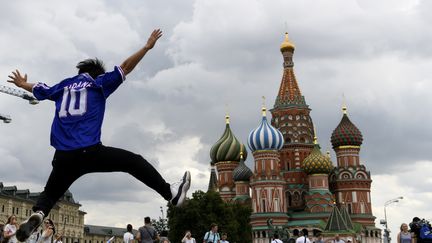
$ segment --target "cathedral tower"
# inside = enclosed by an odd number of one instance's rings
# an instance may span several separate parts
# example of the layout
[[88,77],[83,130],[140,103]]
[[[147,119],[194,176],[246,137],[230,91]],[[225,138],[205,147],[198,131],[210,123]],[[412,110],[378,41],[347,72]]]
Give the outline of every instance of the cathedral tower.
[[253,172],[245,165],[243,155],[243,151],[241,151],[240,154],[240,160],[238,166],[234,169],[233,173],[233,177],[235,185],[236,195],[233,200],[240,203],[250,203],[250,179],[253,174]]
[[310,116],[310,109],[305,100],[304,96],[302,95],[294,73],[294,68],[293,56],[295,48],[294,44],[290,41],[286,32],[285,38],[280,48],[284,60],[283,67],[283,74],[278,94],[273,108],[271,111],[273,119],[272,124],[283,133],[284,145],[280,153],[281,162],[279,166],[287,183],[287,191],[286,193],[288,209],[302,209],[305,205],[304,197],[307,190],[307,176],[302,170],[302,162],[310,153],[314,146],[313,141],[314,136],[312,120]]
[[303,161],[303,167],[304,171],[308,174],[308,179],[309,189],[305,197],[306,204],[305,211],[310,213],[314,213],[331,212],[333,208],[334,202],[333,196],[329,189],[329,180],[328,182],[329,173],[333,170],[333,166],[331,161],[329,157],[321,153],[320,147],[315,136],[314,141],[314,147],[312,151],[308,157]]
[[343,115],[339,124],[332,133],[331,141],[337,157],[337,166],[330,176],[331,188],[336,197],[337,205],[345,204],[353,222],[357,222],[363,225],[374,225],[375,218],[372,214],[370,191],[372,179],[369,172],[364,165],[361,164],[359,156],[360,149],[363,139],[362,135],[359,129],[352,123],[348,117],[346,107],[343,107]]
[[235,185],[233,179],[233,172],[235,168],[239,165],[240,157],[240,151],[244,151],[243,156],[246,160],[247,154],[243,144],[235,137],[230,128],[230,120],[228,114],[226,117],[226,127],[224,132],[220,139],[214,144],[210,151],[211,163],[216,166],[218,183],[218,190],[222,199],[225,201],[230,201],[236,196]]
[[288,221],[288,217],[286,207],[286,202],[284,194],[285,181],[279,168],[280,158],[279,151],[283,145],[283,137],[281,132],[268,123],[266,115],[266,107],[262,108],[262,120],[259,126],[250,133],[248,139],[248,145],[253,154],[254,160],[254,172],[251,179],[252,203],[252,210],[251,221],[254,243],[268,241],[268,235],[267,219],[271,218],[274,225],[286,225]]

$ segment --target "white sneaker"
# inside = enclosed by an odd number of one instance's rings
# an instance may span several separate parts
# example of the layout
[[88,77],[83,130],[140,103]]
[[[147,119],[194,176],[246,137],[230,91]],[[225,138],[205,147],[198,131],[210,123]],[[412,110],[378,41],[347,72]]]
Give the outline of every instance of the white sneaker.
[[16,233],[16,238],[21,242],[25,242],[30,236],[42,223],[44,217],[44,213],[42,211],[38,211],[34,213],[33,213],[27,220],[20,224],[19,228]]
[[189,191],[191,180],[191,176],[189,171],[186,171],[183,177],[179,182],[171,184],[171,188],[172,198],[170,201],[174,206],[181,206],[185,200],[188,189]]

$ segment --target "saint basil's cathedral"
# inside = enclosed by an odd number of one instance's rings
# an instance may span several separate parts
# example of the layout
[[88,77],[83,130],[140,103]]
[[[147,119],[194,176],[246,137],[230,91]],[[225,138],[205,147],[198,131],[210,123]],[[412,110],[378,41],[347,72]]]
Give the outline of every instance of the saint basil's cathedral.
[[360,160],[359,153],[363,139],[361,131],[352,123],[348,116],[346,106],[342,110],[342,119],[331,134],[331,142],[336,155],[336,163],[332,163],[329,153],[323,154],[318,143],[310,113],[310,109],[301,93],[294,71],[293,55],[295,47],[286,34],[280,48],[283,58],[283,74],[279,90],[273,107],[270,111],[272,119],[268,119],[266,107],[262,107],[262,118],[258,127],[251,131],[246,141],[253,158],[253,169],[248,168],[245,163],[248,153],[241,141],[237,139],[230,128],[229,116],[226,117],[226,127],[222,136],[212,147],[210,153],[212,167],[209,186],[209,190],[218,191],[222,199],[227,202],[249,203],[252,207],[252,213],[250,217],[254,243],[269,242],[272,232],[266,220],[271,219],[273,226],[288,229],[291,235],[297,230],[308,229],[310,239],[315,240],[320,234],[325,242],[333,238],[337,233],[346,243],[348,239],[355,243],[381,243],[381,230],[375,227],[372,211],[370,191],[372,182],[370,173]]

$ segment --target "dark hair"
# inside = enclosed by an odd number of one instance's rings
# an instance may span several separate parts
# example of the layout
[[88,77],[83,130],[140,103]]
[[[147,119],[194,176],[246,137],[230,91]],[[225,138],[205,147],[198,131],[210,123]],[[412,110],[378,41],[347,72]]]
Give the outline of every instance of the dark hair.
[[216,226],[218,225],[216,223],[212,223],[210,226],[211,230],[212,229]]
[[12,215],[8,217],[6,224],[10,224],[12,222],[12,218],[14,218],[14,216],[16,220],[16,216],[17,215],[13,215],[12,213]]
[[279,234],[277,233],[274,234],[274,239],[279,239]]
[[52,220],[48,218],[49,219],[45,219],[44,221],[48,221],[51,226],[52,226],[53,234],[54,235],[56,231],[55,228],[55,226]]
[[98,76],[105,73],[105,69],[104,65],[102,61],[96,58],[94,59],[87,59],[82,61],[77,64],[76,68],[78,68],[78,74],[87,73],[94,79]]
[[145,223],[150,223],[151,222],[150,217],[145,217],[144,220]]
[[308,236],[308,230],[304,228],[303,230],[302,228],[302,232],[305,237]]
[[132,232],[132,225],[130,224],[127,225],[127,230],[128,232]]

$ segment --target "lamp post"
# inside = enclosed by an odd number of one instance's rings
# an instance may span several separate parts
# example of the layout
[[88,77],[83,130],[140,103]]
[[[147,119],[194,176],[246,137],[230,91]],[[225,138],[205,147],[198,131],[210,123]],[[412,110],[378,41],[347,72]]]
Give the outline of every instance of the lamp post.
[[390,243],[391,241],[390,232],[388,228],[388,225],[386,211],[386,207],[393,203],[400,202],[398,201],[404,198],[401,196],[387,201],[386,201],[384,205],[384,214],[385,218],[383,223],[384,223],[385,228],[384,233],[385,239],[386,237],[386,242],[384,243]]
[[4,115],[0,114],[0,120],[3,120],[4,123],[10,123],[11,121],[11,120],[10,116],[6,115]]

